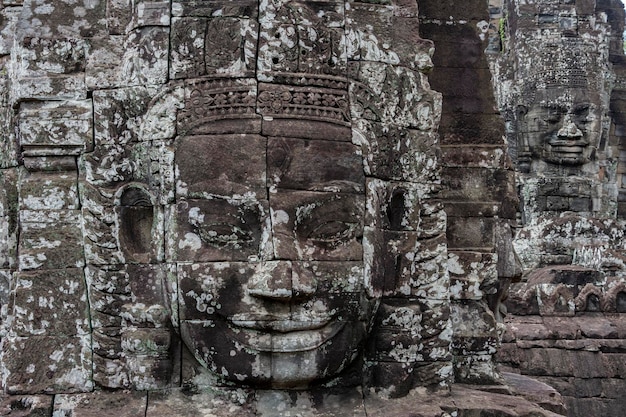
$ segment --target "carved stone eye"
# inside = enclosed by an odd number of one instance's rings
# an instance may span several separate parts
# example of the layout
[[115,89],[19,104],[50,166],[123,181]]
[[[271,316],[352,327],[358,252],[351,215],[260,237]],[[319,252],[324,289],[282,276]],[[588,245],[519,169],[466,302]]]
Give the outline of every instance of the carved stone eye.
[[145,190],[138,188],[127,188],[122,194],[120,198],[120,207],[119,211],[120,227],[120,242],[123,250],[127,256],[136,261],[144,262],[146,257],[152,252],[152,232],[155,214],[150,196]]
[[322,223],[313,228],[312,232],[309,234],[308,239],[312,242],[321,245],[332,247],[336,246],[344,242],[348,242],[354,238],[358,225],[357,223],[344,222],[331,220]]

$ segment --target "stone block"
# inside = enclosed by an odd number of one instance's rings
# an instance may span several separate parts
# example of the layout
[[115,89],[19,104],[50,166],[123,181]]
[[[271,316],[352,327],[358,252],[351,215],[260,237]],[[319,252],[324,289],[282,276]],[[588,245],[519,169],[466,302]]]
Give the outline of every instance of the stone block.
[[494,247],[494,230],[495,220],[492,218],[468,217],[450,217],[448,220],[447,236],[448,240],[448,248],[454,250],[463,250],[492,252]]
[[342,192],[364,192],[364,184],[363,159],[357,146],[350,143],[315,140],[307,140],[273,137],[268,139],[267,152],[268,186],[272,188],[313,191]]
[[355,78],[358,84],[352,84],[350,89],[352,112],[355,119],[361,118],[366,107],[361,104],[373,95],[376,99],[372,113],[367,112],[367,117],[384,124],[404,128],[414,129],[425,132],[434,130],[438,124],[441,113],[441,95],[431,90],[420,74],[403,67],[391,67],[383,63],[371,62],[361,63]]
[[[431,85],[434,90],[442,92],[445,96],[445,100],[475,100],[479,99],[483,102],[488,114],[492,113],[492,109],[488,107],[489,103],[494,101],[492,89],[482,87],[490,84],[491,80],[491,73],[489,68],[473,68],[466,65],[459,67],[439,67],[429,78]],[[466,48],[472,48],[472,45],[463,42],[461,51],[457,54],[457,58],[463,55]],[[479,42],[476,46],[480,46]],[[494,121],[497,120],[494,116]]]
[[9,55],[15,39],[16,29],[22,7],[11,7],[5,4],[0,13],[3,19],[3,23],[0,32],[0,55]]
[[12,329],[19,336],[25,337],[38,335],[53,336],[80,336],[88,334],[90,330],[88,306],[86,300],[86,290],[82,270],[78,269],[66,269],[62,270],[51,270],[15,273],[15,295],[9,307],[13,317]]
[[[85,66],[85,82],[87,87],[91,90],[97,90],[114,88],[123,85],[125,81],[120,75],[120,69],[124,52],[124,43],[125,37],[120,35],[111,35],[109,36],[95,38],[91,40],[91,47],[87,56]],[[108,5],[124,3],[122,1],[108,0]],[[108,14],[114,14],[115,10],[110,8]],[[110,32],[113,28],[109,27]]]
[[19,207],[23,210],[75,210],[79,208],[78,193],[78,189],[75,174],[71,173],[24,173],[20,176],[19,193]]
[[100,356],[94,352],[93,359],[93,381],[97,386],[116,389],[123,388],[130,388],[130,384],[126,362],[119,359],[112,359]]
[[251,78],[227,79],[218,79],[194,79],[185,81],[184,109],[178,113],[178,135],[187,135],[220,134],[237,133],[261,133],[261,118],[256,112],[257,88],[256,80]]
[[581,327],[580,317],[573,318],[569,317],[551,316],[545,316],[542,321],[543,325],[550,331],[551,335],[546,338],[551,339],[573,339],[580,339],[582,335],[581,332],[582,325]]
[[355,3],[346,11],[346,23],[347,51],[348,59],[352,60],[371,61],[389,64],[402,65],[419,70],[425,71],[433,67],[430,59],[432,43],[420,38],[416,19],[397,16],[394,8],[390,5],[379,5]]
[[97,290],[105,293],[126,295],[131,293],[131,288],[130,282],[131,278],[125,268],[106,266],[87,265],[85,269],[85,277],[87,285]]
[[547,196],[546,201],[546,210],[553,211],[565,211],[569,209],[569,199],[564,197],[556,196]]
[[151,390],[163,389],[167,387],[169,378],[171,373],[172,364],[170,358],[157,358],[150,356],[141,355],[135,356],[129,356],[126,361],[128,368],[129,381],[130,385],[133,390],[140,390],[144,391]]
[[438,236],[445,233],[447,225],[447,218],[446,213],[440,200],[433,199],[422,203],[421,215],[420,236],[426,238],[430,238]]
[[192,17],[173,17],[172,22],[171,34],[172,40],[172,46],[170,60],[170,77],[174,79],[198,77],[206,75],[205,58],[205,43],[207,27],[207,19]]
[[70,5],[65,3],[60,4],[50,1],[38,3],[29,1],[24,2],[25,14],[18,28],[20,34],[26,38],[42,37],[55,38],[66,36],[77,38],[83,37],[88,38],[106,33],[105,23],[106,11],[106,2],[97,2],[85,5],[81,10],[81,18],[73,25],[68,23],[68,16],[74,16],[74,5]]
[[420,15],[430,19],[440,19],[445,21],[450,20],[488,20],[487,9],[479,0],[471,0],[466,2],[461,5],[452,0],[445,0],[437,4],[426,4],[420,8]]
[[5,414],[6,415],[14,415],[18,417],[26,416],[39,417],[43,417],[50,416],[52,412],[53,400],[53,395],[8,395],[4,397],[0,406]]
[[115,360],[120,359],[123,355],[121,339],[122,328],[114,327],[94,327],[92,334],[92,342],[94,357],[94,361],[96,361],[96,356],[101,359],[106,359]]
[[506,150],[503,146],[493,145],[477,145],[469,149],[461,145],[449,145],[447,146],[442,146],[441,152],[442,160],[446,167],[476,168],[491,169],[503,169],[510,168],[510,162],[507,156]]
[[79,223],[58,223],[51,227],[50,223],[45,222],[33,223],[22,223],[18,248],[19,254],[18,259],[20,270],[41,269],[50,269],[82,267],[84,263],[82,236]]
[[119,230],[116,224],[117,216],[114,207],[108,206],[102,206],[98,207],[92,204],[83,205],[81,212],[84,220],[83,227],[83,232],[84,256],[88,264],[99,265],[119,264],[124,262],[125,258],[119,245]]
[[8,393],[15,394],[26,392],[31,393],[68,393],[87,392],[93,390],[93,384],[91,380],[92,364],[91,339],[89,335],[72,337],[56,336],[40,336],[20,337],[8,339],[3,348],[3,357],[4,365],[8,371],[5,388]]
[[[442,181],[448,185],[449,189],[443,193],[443,197],[450,202],[454,201],[465,202],[492,202],[496,204],[500,203],[502,208],[514,211],[518,204],[518,200],[515,188],[514,172],[511,170],[499,169],[493,170],[481,168],[457,167],[445,167],[442,171]],[[512,218],[509,211],[504,211],[500,214],[504,217]]]
[[394,231],[419,231],[421,224],[421,201],[427,199],[431,191],[428,187],[421,186],[413,183],[384,181],[376,179],[368,179],[366,183],[368,207],[365,218],[365,224],[378,229]]
[[[169,298],[172,294],[167,281],[165,264],[137,264],[135,265],[127,265],[126,270],[131,279],[130,284],[132,300],[137,306],[146,308],[149,313],[151,310],[155,317],[146,317],[147,321],[135,322],[134,324],[139,327],[152,326],[160,327],[169,324],[168,320],[171,313],[169,310],[170,306]],[[165,317],[157,317],[159,312]]]
[[[285,85],[265,83],[260,83],[256,111],[264,117],[262,129],[264,135],[281,137],[288,136],[292,138],[318,139],[350,142],[352,137],[349,101],[345,80],[337,77],[336,87],[333,78],[322,78],[315,80],[315,76],[311,76],[312,81],[317,81],[322,85],[302,86],[300,81],[295,85]],[[324,85],[323,81],[327,81],[330,86]],[[295,81],[287,78],[287,82]]]
[[353,133],[353,142],[361,145],[361,150],[364,154],[364,161],[366,173],[378,178],[389,180],[410,181],[423,184],[432,182],[440,174],[439,165],[440,161],[439,157],[438,138],[437,134],[410,129],[404,129],[393,126],[384,126],[379,123],[368,123],[362,121],[357,123],[356,129]]
[[[368,385],[382,389],[386,389],[388,393],[396,397],[404,397],[412,387],[418,385],[416,372],[414,363],[409,364],[397,362],[385,362],[381,361],[370,364],[367,370],[369,379]],[[425,379],[429,378],[424,375]]]
[[590,212],[592,209],[592,199],[587,197],[577,197],[569,199],[569,210],[576,212]]
[[6,316],[6,307],[9,302],[10,293],[13,289],[13,271],[9,270],[0,270],[0,308],[3,310],[0,310],[0,319],[4,320]]
[[150,417],[166,416],[167,415],[185,417],[193,417],[203,413],[210,413],[217,417],[247,417],[255,413],[249,406],[241,405],[237,402],[233,402],[230,398],[236,398],[241,397],[241,403],[247,403],[247,396],[252,395],[246,390],[231,391],[226,390],[227,394],[222,396],[215,392],[207,390],[200,393],[189,395],[179,390],[171,390],[159,392],[150,392],[145,416]]
[[258,54],[258,70],[262,78],[265,77],[268,72],[297,72],[298,68],[299,49],[298,48],[298,34],[296,18],[289,9],[286,4],[278,2],[268,2],[260,5],[259,10],[261,16],[267,15],[272,16],[272,19],[261,19],[260,22]]
[[148,394],[144,392],[123,392],[97,391],[93,393],[77,394],[72,395],[64,394],[54,396],[54,410],[53,415],[60,417],[100,417],[105,409],[107,414],[119,416],[120,417],[144,417],[146,411]]
[[166,243],[168,258],[180,261],[231,261],[236,260],[243,261],[251,257],[257,257],[269,249],[266,241],[262,239],[263,231],[269,233],[268,217],[269,213],[267,200],[241,199],[242,200],[215,198],[211,200],[189,200],[178,203],[173,209],[168,239]]
[[107,152],[107,145],[121,145],[128,146],[131,142],[139,141],[139,132],[145,115],[149,107],[149,103],[156,94],[156,90],[152,88],[141,85],[140,86],[108,90],[101,90],[93,92],[94,120],[94,137],[97,144],[96,155]]
[[364,417],[368,415],[364,407],[361,390],[353,387],[338,387],[331,392],[322,390],[298,391],[258,390],[256,394],[256,415],[263,416],[287,416],[298,414],[305,416],[329,416]]
[[343,193],[296,191],[280,191],[270,194],[270,204],[272,208],[272,226],[274,250],[278,259],[303,260],[361,260],[363,256],[363,247],[361,242],[363,234],[363,224],[365,199],[362,195]]
[[453,334],[452,338],[453,344],[456,348],[479,353],[495,353],[496,347],[499,340],[495,317],[484,301],[467,301],[465,302],[452,302],[450,309],[450,319],[452,324]]
[[445,252],[445,244],[443,235],[429,239],[419,239],[419,234],[415,232],[380,231],[366,227],[364,235],[365,257],[367,268],[371,270],[375,281],[374,287],[380,287],[386,296],[406,296],[410,295],[427,299],[447,299],[449,282],[444,266]]
[[[87,98],[87,92],[84,73],[85,58],[89,47],[86,40],[67,38],[62,36],[58,39],[49,39],[35,37],[26,37],[23,42],[13,48],[19,63],[15,69],[16,83],[13,88],[14,99],[33,99],[52,100],[67,99],[82,100]],[[56,11],[63,7],[54,8]],[[50,15],[45,20],[49,21]],[[38,62],[47,64],[35,64]]]
[[491,253],[464,251],[450,251],[448,258],[448,270],[450,274],[450,295],[452,299],[457,300],[467,299],[480,300],[485,296],[485,286],[492,285],[498,278],[496,259],[495,254]]
[[623,413],[625,402],[621,399],[616,401],[616,400],[597,398],[584,398],[580,399],[573,397],[564,397],[568,412],[577,414],[573,415],[585,415],[594,416],[596,415],[610,417],[620,417]]
[[451,309],[448,300],[438,300],[420,299],[423,320],[422,323],[422,336],[426,339],[437,337],[444,341],[450,341],[450,337],[452,336],[451,327]]
[[217,1],[193,0],[178,0],[172,4],[172,16],[191,16],[200,17],[223,16],[228,16],[252,18],[256,18],[258,14],[258,3],[250,0],[236,0],[225,3]]
[[342,75],[346,73],[347,61],[346,49],[347,45],[344,29],[344,5],[340,2],[329,2],[315,1],[307,3],[307,7],[301,9],[303,15],[297,27],[299,52],[298,61],[298,72]]
[[[193,136],[179,138],[175,155],[175,163],[179,174],[177,185],[177,195],[182,197],[197,198],[209,198],[213,195],[225,196],[240,195],[251,193],[258,198],[263,198],[266,194],[266,150],[267,142],[264,137],[257,135],[227,135]],[[219,181],[214,180],[219,177]]]
[[169,2],[159,1],[141,1],[134,4],[135,9],[132,23],[133,27],[158,26],[170,26],[170,6]]
[[17,261],[17,251],[18,207],[18,196],[17,183],[18,173],[16,169],[8,169],[4,170],[0,170],[0,258],[0,268],[15,268]]
[[111,35],[122,35],[126,34],[126,29],[129,27],[134,15],[133,7],[133,3],[127,0],[106,0],[106,25],[108,29],[108,33]]
[[207,20],[204,56],[204,60],[206,68],[206,73],[210,75],[217,74],[221,76],[237,77],[254,76],[256,66],[256,52],[259,28],[256,20],[231,17],[215,17]]
[[147,85],[157,85],[166,83],[169,75],[168,67],[169,47],[169,28],[150,26],[137,28],[128,34],[124,43],[124,54],[121,61],[121,79],[126,80],[125,84],[138,86]]
[[440,128],[441,140],[441,145],[493,145],[502,146],[504,135],[504,130],[500,121],[496,115],[482,112],[470,112],[471,106],[462,106],[455,108],[454,103],[447,103],[442,109]]
[[91,150],[93,146],[93,128],[92,124],[93,118],[91,100],[85,101],[70,101],[35,103],[23,103],[20,107],[19,119],[20,141],[24,155],[72,155]]

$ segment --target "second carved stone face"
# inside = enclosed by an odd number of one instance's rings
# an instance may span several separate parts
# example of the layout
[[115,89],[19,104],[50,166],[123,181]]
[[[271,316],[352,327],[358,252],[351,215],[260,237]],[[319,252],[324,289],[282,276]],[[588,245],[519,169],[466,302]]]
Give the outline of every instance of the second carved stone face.
[[525,124],[522,134],[526,135],[530,152],[537,158],[549,163],[574,166],[585,164],[595,159],[595,151],[601,135],[601,121],[602,111],[600,106],[592,101],[588,91],[582,90],[572,90],[556,99],[536,100],[535,104],[528,109],[528,113],[524,116]]
[[172,245],[178,264],[178,296],[182,338],[200,363],[229,381],[273,388],[300,388],[337,374],[354,360],[369,329],[376,301],[371,295],[370,281],[365,274],[362,243],[365,212],[365,192],[362,158],[350,140],[350,129],[345,129],[345,136],[321,140],[269,137],[249,134],[196,136],[179,139],[176,160],[181,180],[177,188],[189,198],[178,203],[172,215],[176,224]]

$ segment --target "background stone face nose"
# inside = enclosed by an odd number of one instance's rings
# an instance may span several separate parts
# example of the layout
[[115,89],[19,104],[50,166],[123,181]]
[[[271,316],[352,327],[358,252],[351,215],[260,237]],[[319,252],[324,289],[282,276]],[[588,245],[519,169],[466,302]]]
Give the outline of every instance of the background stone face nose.
[[558,137],[569,138],[578,138],[583,137],[583,134],[573,122],[569,116],[566,116],[563,125],[557,134]]

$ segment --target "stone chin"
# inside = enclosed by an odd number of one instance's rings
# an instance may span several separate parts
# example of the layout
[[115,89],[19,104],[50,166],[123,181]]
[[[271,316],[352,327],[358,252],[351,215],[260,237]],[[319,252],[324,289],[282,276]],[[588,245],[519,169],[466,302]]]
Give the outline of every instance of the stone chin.
[[[339,375],[357,356],[368,331],[368,324],[360,320],[341,320],[336,317],[319,327],[319,323],[310,323],[286,321],[234,320],[218,319],[209,323],[182,323],[181,327],[183,340],[200,363],[227,381],[259,388],[304,389],[316,383]],[[202,337],[198,336],[198,330],[202,330]]]

